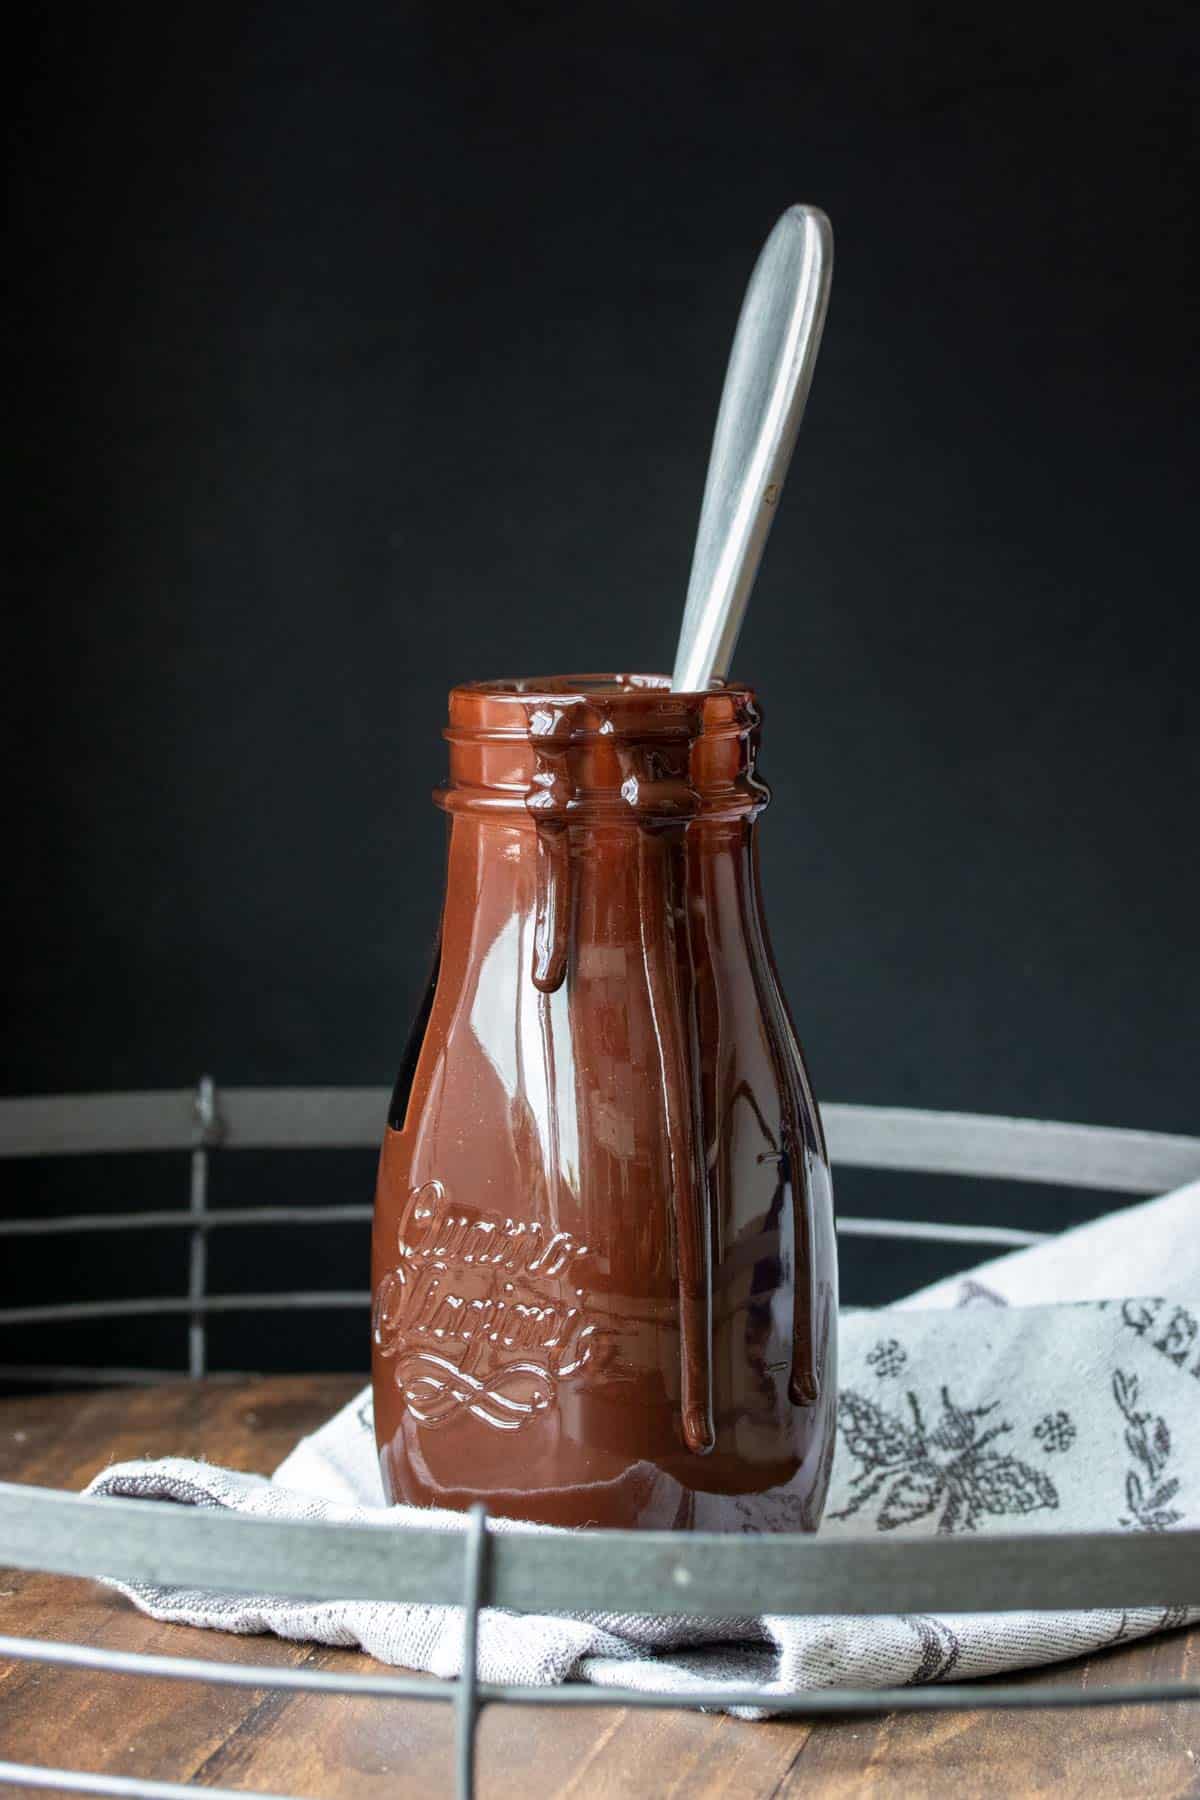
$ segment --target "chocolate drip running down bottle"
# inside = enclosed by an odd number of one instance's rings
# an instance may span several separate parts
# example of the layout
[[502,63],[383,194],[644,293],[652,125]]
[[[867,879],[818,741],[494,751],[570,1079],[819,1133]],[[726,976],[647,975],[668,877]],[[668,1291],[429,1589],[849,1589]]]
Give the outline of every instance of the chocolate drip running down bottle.
[[816,1529],[835,1445],[837,1291],[831,1184],[820,1120],[766,940],[755,835],[769,793],[755,772],[761,714],[750,688],[716,684],[702,694],[673,693],[663,676],[588,676],[467,684],[450,694],[450,780],[435,796],[449,816],[449,850],[438,967],[396,1089],[380,1162],[373,1245],[373,1363],[376,1430],[385,1489],[391,1501],[462,1509],[481,1499],[494,1514],[558,1525],[726,1530]]

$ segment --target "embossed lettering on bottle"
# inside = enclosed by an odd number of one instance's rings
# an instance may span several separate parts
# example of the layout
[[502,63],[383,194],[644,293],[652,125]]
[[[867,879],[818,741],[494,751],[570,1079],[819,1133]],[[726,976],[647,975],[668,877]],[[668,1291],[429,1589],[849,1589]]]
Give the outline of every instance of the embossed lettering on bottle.
[[556,1404],[558,1383],[604,1367],[611,1349],[609,1334],[599,1327],[576,1280],[589,1250],[566,1230],[548,1231],[538,1222],[509,1219],[452,1205],[441,1181],[432,1180],[411,1191],[398,1228],[397,1261],[376,1286],[372,1329],[378,1355],[395,1359],[393,1380],[412,1416],[421,1426],[438,1426],[464,1410],[500,1430],[517,1431]]

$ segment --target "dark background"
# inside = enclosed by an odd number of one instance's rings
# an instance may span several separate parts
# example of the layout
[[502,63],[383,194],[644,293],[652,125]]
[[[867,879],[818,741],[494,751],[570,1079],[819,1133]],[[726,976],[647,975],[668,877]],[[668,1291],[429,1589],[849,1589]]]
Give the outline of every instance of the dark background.
[[[186,1085],[205,1068],[226,1084],[390,1084],[427,965],[441,878],[441,820],[430,805],[447,687],[458,678],[574,668],[669,668],[723,366],[744,282],[775,215],[797,198],[826,207],[839,244],[830,318],[808,418],[733,671],[759,684],[767,711],[764,767],[777,795],[762,832],[770,926],[821,1096],[1196,1131],[1199,878],[1195,799],[1198,89],[1192,8],[1030,10],[816,4],[774,11],[646,6],[622,26],[609,9],[184,5],[32,11],[11,105],[18,275],[9,333],[16,393],[6,429],[17,501],[6,652],[8,1093]],[[0,1299],[183,1291],[181,1238],[0,1244]],[[1088,1195],[846,1175],[843,1209],[1061,1225],[1097,1207]],[[364,1285],[365,1237],[304,1231],[215,1237],[213,1288]],[[182,1202],[182,1162],[154,1158],[8,1168],[8,1213]],[[357,1366],[366,1360],[361,1315],[218,1322],[214,1356],[237,1366]],[[218,1202],[369,1198],[371,1156],[228,1157],[217,1173]],[[181,1361],[177,1321],[4,1332],[0,1361]],[[846,1297],[879,1300],[952,1264],[890,1246],[847,1247]]]

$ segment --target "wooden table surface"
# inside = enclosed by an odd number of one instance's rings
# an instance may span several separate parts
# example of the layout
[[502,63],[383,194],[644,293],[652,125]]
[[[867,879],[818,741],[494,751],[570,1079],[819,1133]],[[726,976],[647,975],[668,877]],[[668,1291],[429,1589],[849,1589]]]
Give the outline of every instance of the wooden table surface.
[[[573,1796],[868,1796],[1079,1795],[1200,1796],[1200,1704],[1077,1712],[884,1716],[844,1721],[742,1722],[726,1716],[610,1708],[549,1712],[505,1705],[486,1708],[479,1727],[479,1800]],[[420,1702],[272,1693],[0,1663],[0,1759],[312,1797],[436,1796],[453,1792],[453,1722],[449,1706]],[[193,1384],[0,1401],[0,1479],[77,1489],[111,1460],[175,1453],[269,1473],[295,1441],[347,1400],[359,1383],[349,1377],[320,1376]],[[158,1625],[94,1582],[0,1569],[0,1631],[139,1651],[349,1671],[374,1666],[358,1653]],[[1200,1668],[1200,1630],[1166,1635],[1027,1677],[1092,1685],[1154,1679],[1194,1679]]]

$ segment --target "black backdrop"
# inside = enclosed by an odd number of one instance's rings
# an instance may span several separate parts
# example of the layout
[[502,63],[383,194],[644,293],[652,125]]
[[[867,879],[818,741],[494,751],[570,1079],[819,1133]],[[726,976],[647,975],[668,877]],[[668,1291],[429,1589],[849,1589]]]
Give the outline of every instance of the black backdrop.
[[[777,794],[762,834],[769,917],[822,1097],[1196,1130],[1199,868],[1196,839],[1197,37],[1188,5],[1075,12],[931,6],[642,7],[622,26],[606,8],[184,4],[168,8],[33,8],[12,109],[19,272],[9,334],[17,389],[7,433],[18,497],[6,661],[8,1092],[184,1085],[206,1068],[226,1083],[389,1083],[426,965],[441,876],[441,822],[430,805],[446,688],[458,678],[570,668],[669,666],[724,361],[745,278],[774,216],[795,198],[820,202],[838,233],[831,317],[805,428],[735,666],[765,697],[765,770]],[[3,1250],[3,1297],[181,1290],[182,1243],[86,1240]],[[307,1232],[215,1242],[213,1286],[362,1285],[364,1242]],[[15,1213],[181,1199],[182,1169],[155,1161],[9,1169],[3,1205]],[[1060,1224],[1095,1205],[1084,1196],[847,1177],[842,1206]],[[221,1324],[216,1354],[245,1367],[362,1361],[361,1317]],[[217,1198],[363,1199],[372,1185],[370,1156],[228,1159]],[[0,1360],[179,1360],[176,1323],[5,1333]],[[874,1300],[943,1266],[884,1248],[848,1259],[848,1297]]]

